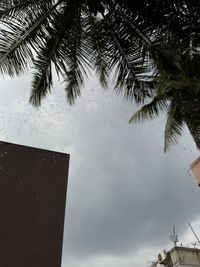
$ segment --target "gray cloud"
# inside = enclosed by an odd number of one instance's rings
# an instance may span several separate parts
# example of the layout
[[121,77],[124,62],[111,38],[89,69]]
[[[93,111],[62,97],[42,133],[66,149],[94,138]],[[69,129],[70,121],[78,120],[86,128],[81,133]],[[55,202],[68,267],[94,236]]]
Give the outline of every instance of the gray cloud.
[[184,233],[188,222],[198,217],[198,189],[194,180],[187,172],[189,165],[198,155],[192,140],[187,131],[181,140],[179,145],[174,146],[169,153],[163,154],[163,135],[165,120],[165,115],[154,121],[149,121],[144,124],[128,125],[128,119],[135,109],[133,105],[124,102],[122,98],[109,91],[102,91],[96,80],[91,80],[87,85],[82,97],[73,108],[66,104],[65,95],[62,86],[56,85],[51,95],[46,100],[40,109],[32,108],[28,102],[30,87],[29,76],[19,79],[11,80],[7,78],[1,81],[0,120],[0,132],[2,140],[70,153],[71,155],[64,242],[63,259],[63,267],[118,266],[116,267],[143,266],[155,256],[151,254],[158,249],[162,250],[164,245],[169,245],[168,237],[172,226],[176,225],[179,233]]

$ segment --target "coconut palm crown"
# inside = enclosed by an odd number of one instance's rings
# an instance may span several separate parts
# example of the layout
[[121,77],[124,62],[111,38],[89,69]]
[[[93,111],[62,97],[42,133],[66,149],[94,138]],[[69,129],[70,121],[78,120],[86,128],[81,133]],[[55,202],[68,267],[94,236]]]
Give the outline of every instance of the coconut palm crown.
[[[1,0],[0,5],[0,72],[11,76],[23,74],[27,69],[32,69],[33,75],[31,101],[34,105],[40,105],[42,100],[51,89],[53,84],[52,70],[56,70],[57,74],[62,77],[66,85],[65,89],[68,101],[72,104],[81,93],[81,87],[90,70],[95,70],[99,77],[102,85],[106,87],[110,73],[114,69],[116,73],[116,90],[123,91],[126,98],[139,103],[152,94],[152,83],[143,79],[143,74],[150,71],[156,67],[152,63],[153,52],[156,53],[156,46],[173,39],[180,45],[188,45],[188,37],[191,33],[191,18],[195,19],[194,9],[200,5],[193,1],[173,1],[143,0],[139,1],[123,0],[8,0]],[[167,57],[159,51],[163,57]]]
[[[169,148],[171,144],[178,142],[180,136],[181,136],[184,126],[186,124],[193,138],[198,149],[200,149],[200,53],[191,48],[185,51],[179,51],[180,55],[176,54],[176,59],[177,71],[170,72],[169,69],[161,68],[159,72],[159,77],[155,77],[154,82],[156,91],[152,100],[148,103],[142,106],[142,108],[132,115],[129,122],[131,123],[155,118],[164,111],[167,111],[167,120],[165,128],[164,141],[164,151],[166,152]],[[171,50],[171,58],[175,56],[175,51],[173,51],[168,48],[168,54]]]
[[[133,121],[144,113],[152,116],[168,106],[170,101],[171,107],[168,111],[168,120],[166,130],[167,140],[173,140],[181,131],[182,121],[190,125],[179,105],[185,102],[177,96],[185,90],[198,99],[196,90],[189,90],[193,87],[182,84],[195,83],[194,88],[198,88],[198,71],[191,73],[189,68],[186,72],[188,62],[192,62],[192,66],[196,66],[193,60],[186,60],[189,50],[189,58],[192,59],[193,49],[198,59],[200,39],[200,2],[192,0],[171,0],[167,1],[155,0],[62,0],[1,0],[0,5],[0,72],[6,75],[17,76],[29,70],[33,72],[32,86],[30,100],[32,104],[39,106],[43,98],[50,92],[53,85],[53,77],[52,72],[56,71],[58,76],[61,76],[65,84],[65,89],[68,102],[72,105],[81,93],[81,89],[85,79],[91,70],[96,72],[103,87],[106,87],[111,73],[115,71],[115,89],[119,92],[123,92],[125,98],[138,104],[143,103],[155,96],[153,103],[143,108],[143,113],[139,112],[130,119]],[[179,91],[180,83],[184,89]]]

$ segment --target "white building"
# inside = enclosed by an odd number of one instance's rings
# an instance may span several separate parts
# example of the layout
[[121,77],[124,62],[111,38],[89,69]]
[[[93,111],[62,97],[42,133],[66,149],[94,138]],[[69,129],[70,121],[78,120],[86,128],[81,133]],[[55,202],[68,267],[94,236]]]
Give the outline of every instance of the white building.
[[167,251],[163,251],[157,255],[155,262],[152,263],[150,267],[200,267],[200,249],[184,247],[179,247],[177,246],[166,252]]

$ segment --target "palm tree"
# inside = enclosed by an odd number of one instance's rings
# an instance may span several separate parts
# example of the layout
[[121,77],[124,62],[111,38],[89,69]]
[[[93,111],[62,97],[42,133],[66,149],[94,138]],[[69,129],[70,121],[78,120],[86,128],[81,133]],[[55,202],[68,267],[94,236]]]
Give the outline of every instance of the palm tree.
[[153,91],[152,82],[141,79],[142,74],[154,67],[151,59],[152,53],[156,54],[156,46],[173,39],[180,45],[187,45],[188,36],[191,32],[191,18],[199,25],[199,21],[194,19],[199,15],[193,12],[199,9],[199,4],[194,1],[169,1],[147,0],[135,1],[125,0],[20,0],[1,0],[0,5],[0,18],[1,22],[0,35],[0,71],[11,76],[19,75],[31,68],[33,73],[32,91],[30,101],[35,105],[40,105],[42,100],[51,89],[53,83],[52,70],[56,71],[58,75],[61,75],[66,83],[66,92],[68,101],[72,104],[81,93],[81,86],[90,69],[95,69],[103,86],[106,86],[111,70],[116,69],[116,89],[124,92],[125,98],[138,103],[143,102],[145,98],[151,96]]
[[164,149],[165,153],[167,151],[172,143],[178,142],[178,139],[182,132],[184,125],[186,124],[195,142],[198,149],[200,149],[200,70],[200,52],[189,49],[177,57],[175,62],[179,62],[179,71],[170,73],[168,69],[167,70],[162,68],[159,73],[159,77],[154,77],[154,81],[156,89],[156,93],[152,101],[145,105],[130,118],[130,123],[144,120],[145,119],[152,119],[159,115],[162,111],[167,111],[167,120],[165,128]]
[[[191,102],[199,97],[198,92],[198,75],[191,75],[190,70],[186,71],[186,65],[190,62],[195,62],[187,59],[188,52],[198,48],[200,43],[200,3],[193,0],[178,0],[174,1],[146,0],[135,1],[130,0],[2,0],[0,3],[0,73],[12,76],[21,74],[29,69],[33,71],[32,90],[30,100],[33,105],[40,105],[42,100],[51,90],[53,83],[53,71],[63,78],[66,85],[65,89],[68,101],[71,105],[81,93],[81,87],[90,71],[95,70],[103,87],[106,87],[110,75],[114,69],[116,76],[115,89],[119,92],[123,92],[125,98],[138,104],[143,103],[154,96],[153,102],[146,106],[131,119],[132,121],[145,115],[151,117],[168,107],[168,120],[166,130],[166,149],[169,141],[174,140],[181,132],[183,121],[187,124],[194,137],[197,131],[190,118],[189,111],[191,104],[184,105],[186,92],[191,96]],[[195,90],[191,90],[193,83]],[[181,84],[185,90],[180,89]]]

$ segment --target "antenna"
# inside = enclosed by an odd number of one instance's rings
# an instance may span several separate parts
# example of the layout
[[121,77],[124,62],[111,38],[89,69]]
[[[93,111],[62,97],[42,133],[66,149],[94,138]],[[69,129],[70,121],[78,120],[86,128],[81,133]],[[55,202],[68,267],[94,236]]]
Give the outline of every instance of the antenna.
[[174,243],[174,247],[176,247],[178,240],[178,236],[175,231],[175,225],[173,228],[173,235],[170,235],[170,240]]
[[192,231],[198,242],[200,245],[200,241],[198,237],[195,232],[190,223],[187,224],[190,226],[190,227]]

